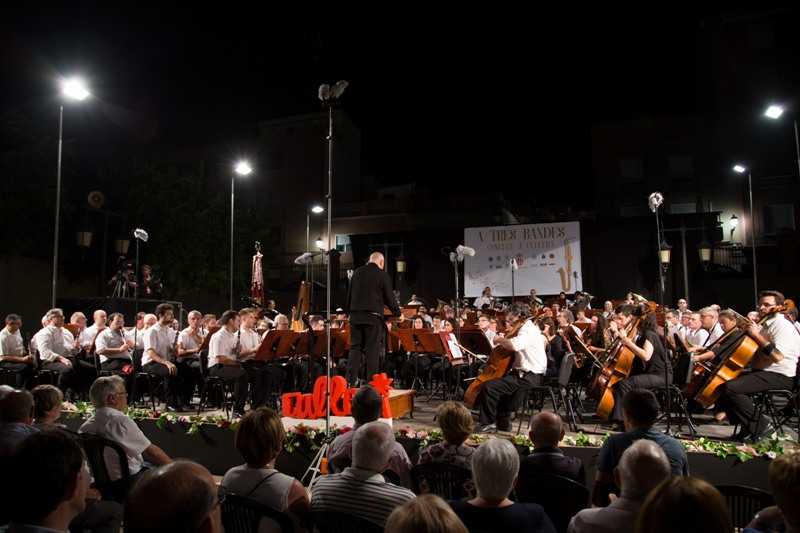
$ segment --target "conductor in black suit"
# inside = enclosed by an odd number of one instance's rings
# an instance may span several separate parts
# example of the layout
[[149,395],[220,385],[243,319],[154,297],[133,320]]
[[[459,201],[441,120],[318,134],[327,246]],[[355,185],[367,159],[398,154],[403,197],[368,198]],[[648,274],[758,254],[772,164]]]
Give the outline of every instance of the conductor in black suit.
[[350,386],[357,386],[362,361],[366,356],[366,380],[371,380],[373,375],[378,372],[380,347],[380,343],[384,338],[385,328],[383,310],[386,305],[394,315],[401,315],[399,307],[392,291],[390,277],[384,270],[385,259],[382,253],[373,252],[370,256],[367,264],[356,269],[351,279],[347,301],[347,308],[349,312],[351,329],[351,344],[348,361],[347,379]]

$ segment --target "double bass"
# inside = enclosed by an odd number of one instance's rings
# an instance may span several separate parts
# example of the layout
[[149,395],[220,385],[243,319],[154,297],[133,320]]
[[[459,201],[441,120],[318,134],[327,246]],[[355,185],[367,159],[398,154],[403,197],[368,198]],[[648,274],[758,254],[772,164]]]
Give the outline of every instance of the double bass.
[[[512,368],[514,361],[515,352],[507,350],[501,346],[499,345],[493,347],[492,351],[486,363],[481,372],[469,386],[465,392],[463,401],[465,405],[471,408],[473,407],[484,385],[489,381],[503,378]],[[529,319],[522,320],[505,333],[505,338],[509,339],[515,337]]]

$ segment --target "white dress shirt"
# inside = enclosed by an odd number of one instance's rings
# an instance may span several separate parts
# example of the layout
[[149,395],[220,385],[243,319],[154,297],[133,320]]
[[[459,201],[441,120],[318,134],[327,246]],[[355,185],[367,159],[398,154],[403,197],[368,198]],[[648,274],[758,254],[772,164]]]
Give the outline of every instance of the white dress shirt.
[[718,322],[714,324],[714,325],[710,331],[706,344],[708,346],[712,345],[717,340],[724,334],[724,331]]
[[774,345],[776,350],[783,354],[783,359],[779,362],[773,363],[763,370],[781,374],[791,378],[795,377],[798,360],[800,353],[800,335],[791,322],[782,314],[778,313],[766,321],[762,332]]
[[[488,340],[491,347],[495,346],[494,345],[494,340],[497,334],[496,332],[491,330],[492,329],[487,329],[487,330],[483,332],[486,337]],[[488,354],[481,354],[484,355],[490,355]]]
[[222,327],[220,330],[213,334],[210,340],[209,346],[208,367],[211,368],[217,364],[219,355],[235,360],[237,359],[236,351],[237,343],[237,333],[228,331],[226,327]]
[[101,364],[110,359],[118,359],[131,360],[131,350],[127,350],[121,353],[117,353],[105,355],[103,352],[108,349],[117,349],[123,346],[126,341],[123,334],[120,330],[114,330],[110,328],[105,328],[97,337],[95,344],[96,352],[99,355]]
[[686,339],[687,343],[691,346],[705,346],[709,333],[703,328],[696,329],[698,330],[693,330],[689,329],[686,334]]
[[60,328],[53,325],[49,325],[40,330],[34,337],[35,343],[40,355],[40,359],[42,363],[54,362],[59,356],[66,357],[70,355],[71,351],[69,347],[65,345],[65,337]]
[[[191,331],[191,328],[188,327],[181,331],[178,337],[178,342],[183,350],[193,350],[198,349],[202,346],[198,341],[197,337],[202,335],[199,328],[194,336]],[[196,353],[190,356],[185,356],[184,359],[197,358],[199,354]]]
[[82,348],[88,351],[96,340],[97,337],[100,330],[98,329],[97,325],[93,324],[93,325],[86,328],[80,333],[79,338],[79,342]]
[[19,330],[18,330],[11,334],[7,327],[0,330],[0,356],[16,356],[20,357],[25,355],[24,342]]
[[481,310],[483,305],[487,305],[491,306],[492,302],[493,301],[491,297],[482,296],[478,296],[475,300],[473,304],[476,309]]
[[686,328],[680,323],[676,325],[670,325],[668,329],[669,335],[673,340],[676,333],[680,339],[686,341]]
[[135,344],[134,348],[144,350],[144,336],[147,328],[138,329],[134,327],[129,329],[126,329],[124,334],[127,341],[128,339]]
[[527,320],[516,336],[510,339],[516,353],[513,368],[517,370],[529,371],[538,374],[544,374],[546,370],[547,361],[544,344],[540,330],[531,320]]
[[[134,421],[125,414],[118,410],[110,407],[103,407],[95,410],[94,414],[79,428],[79,433],[85,433],[99,435],[116,442],[124,449],[127,457],[130,475],[135,475],[141,470],[143,462],[142,452],[149,447],[151,443]],[[112,481],[120,479],[121,475],[119,463],[113,450],[106,448],[104,459]]]
[[257,331],[251,329],[241,328],[240,343],[240,351],[246,351],[257,350],[261,343],[261,339]]
[[155,360],[150,355],[149,350],[153,350],[157,355],[164,359],[169,360],[172,354],[176,333],[170,326],[164,326],[159,323],[157,323],[145,331],[143,343],[144,352],[142,358],[142,364],[143,366]]

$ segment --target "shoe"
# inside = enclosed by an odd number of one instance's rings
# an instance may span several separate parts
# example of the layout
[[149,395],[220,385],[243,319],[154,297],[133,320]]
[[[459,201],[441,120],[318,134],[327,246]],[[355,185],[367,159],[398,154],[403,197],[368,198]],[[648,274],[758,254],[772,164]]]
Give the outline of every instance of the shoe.
[[475,428],[475,432],[478,433],[495,433],[497,432],[497,428],[495,424],[478,424]]
[[749,430],[744,429],[740,429],[739,431],[731,435],[729,440],[739,442],[743,442],[749,438],[750,434]]
[[167,411],[174,413],[178,412],[181,410],[180,407],[172,405],[168,405],[167,407]]
[[760,431],[756,431],[748,440],[749,442],[756,443],[766,438],[770,437],[777,432],[777,428],[770,422],[765,425]]

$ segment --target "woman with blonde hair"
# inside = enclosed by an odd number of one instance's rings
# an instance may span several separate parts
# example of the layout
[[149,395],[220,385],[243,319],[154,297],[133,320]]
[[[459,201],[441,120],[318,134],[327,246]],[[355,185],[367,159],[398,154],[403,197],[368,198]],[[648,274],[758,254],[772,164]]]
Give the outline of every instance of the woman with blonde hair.
[[435,463],[446,463],[471,469],[471,457],[476,449],[464,443],[474,429],[474,423],[471,413],[463,404],[451,401],[447,401],[440,406],[437,412],[437,419],[443,435],[444,441],[429,446],[420,451],[419,455],[418,464]]
[[468,533],[467,529],[449,505],[441,497],[431,494],[425,494],[407,502],[394,510],[387,520],[385,528],[385,533]]

